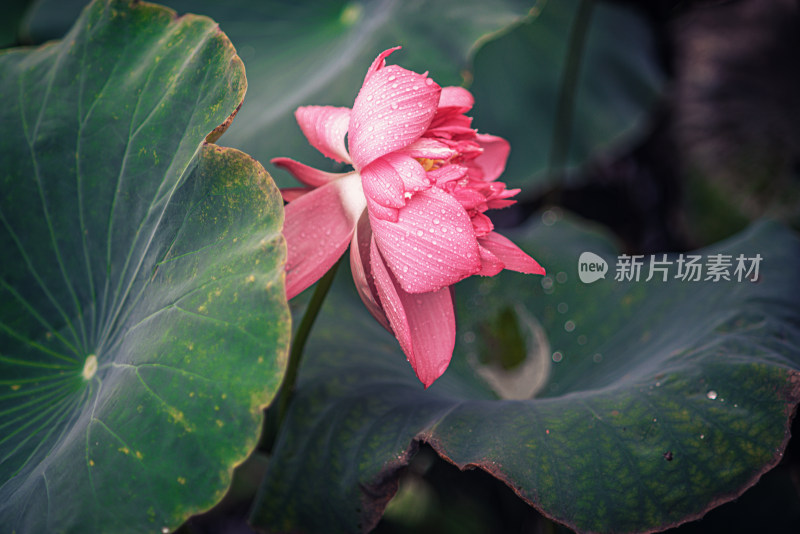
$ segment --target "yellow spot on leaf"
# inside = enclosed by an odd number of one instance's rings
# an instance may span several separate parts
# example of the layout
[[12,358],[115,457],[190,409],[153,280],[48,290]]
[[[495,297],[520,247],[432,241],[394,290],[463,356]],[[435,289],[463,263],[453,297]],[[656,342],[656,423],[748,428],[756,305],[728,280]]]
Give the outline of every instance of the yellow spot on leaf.
[[135,454],[136,458],[140,460],[143,459],[143,456],[141,452],[140,451],[136,451]]
[[255,281],[255,276],[252,274],[248,276],[246,280],[247,280],[247,282],[251,283]]
[[179,484],[184,485],[186,483],[186,479],[183,477],[178,477],[177,480]]
[[125,447],[120,447],[122,448],[118,448],[118,451],[123,453],[127,455],[131,452],[130,451],[129,448]]
[[82,373],[83,378],[88,381],[93,378],[97,370],[98,366],[97,362],[97,358],[93,353],[87,357]]
[[92,466],[96,465],[95,464],[94,461],[90,459],[89,461],[89,465]]
[[259,356],[257,360],[257,363],[263,363],[264,359],[263,356]]
[[11,385],[10,388],[14,391],[15,391],[19,390],[21,386],[18,384],[14,385]]
[[219,428],[220,426],[220,428],[224,426],[224,422],[218,419],[214,422],[216,423]]

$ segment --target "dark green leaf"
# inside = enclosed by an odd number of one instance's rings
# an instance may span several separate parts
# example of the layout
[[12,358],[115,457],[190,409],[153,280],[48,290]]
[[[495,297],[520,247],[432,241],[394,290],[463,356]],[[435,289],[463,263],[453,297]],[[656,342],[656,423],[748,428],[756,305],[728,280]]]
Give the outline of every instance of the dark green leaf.
[[203,143],[207,135],[219,136],[242,100],[246,86],[243,67],[230,42],[209,18],[192,16],[176,19],[172,11],[150,4],[111,0],[92,3],[62,42],[0,54],[0,255],[0,523],[8,532],[151,532],[178,525],[187,515],[212,506],[229,485],[232,468],[255,444],[260,424],[260,406],[270,401],[282,376],[290,326],[283,285],[282,203],[274,185],[260,164],[241,152]]
[[[380,51],[399,44],[405,47],[390,60],[419,72],[428,71],[441,85],[459,85],[467,81],[475,95],[474,124],[480,131],[506,137],[513,147],[504,180],[532,196],[555,182],[547,167],[576,167],[591,157],[637,138],[662,90],[665,76],[659,64],[654,35],[646,20],[630,8],[610,2],[579,0],[539,3],[518,0],[453,2],[446,0],[415,2],[367,1],[288,4],[275,2],[170,0],[164,2],[179,11],[211,15],[231,38],[247,66],[249,89],[242,113],[225,138],[225,143],[243,150],[264,162],[282,155],[328,170],[336,167],[308,144],[294,121],[293,111],[300,105],[352,106],[368,66]],[[27,30],[38,39],[59,35],[59,23],[71,20],[82,0],[42,0],[30,15]],[[577,48],[577,77],[566,81],[575,86],[574,98],[562,117],[559,99],[566,94],[564,73],[570,60],[570,37],[582,2],[589,5],[585,38]],[[280,168],[273,173],[281,186],[296,183]],[[556,132],[556,124],[566,127]],[[277,131],[293,135],[273,135]]]
[[[279,440],[253,517],[256,523],[280,531],[350,532],[371,527],[396,489],[396,477],[420,442],[430,443],[441,456],[462,468],[479,467],[509,484],[519,496],[549,516],[580,531],[629,532],[663,529],[697,517],[742,493],[779,461],[789,436],[789,422],[800,395],[800,316],[794,299],[800,290],[800,247],[797,237],[774,223],[760,223],[730,241],[697,252],[705,258],[716,253],[762,257],[758,281],[647,281],[647,264],[638,283],[614,281],[616,251],[607,237],[550,215],[514,238],[549,270],[546,279],[507,272],[493,278],[471,279],[458,287],[459,344],[449,371],[427,391],[420,386],[392,336],[381,329],[364,310],[345,275],[324,311],[309,345],[296,399]],[[506,400],[481,377],[481,348],[499,320],[516,321],[536,376],[545,376],[533,399]],[[578,281],[578,257],[589,250],[609,261],[611,273],[590,285]]]
[[[665,76],[659,64],[654,34],[645,18],[630,8],[611,2],[597,2],[593,0],[567,0],[545,3],[539,16],[522,24],[479,50],[474,61],[475,79],[472,88],[477,104],[473,112],[475,124],[480,130],[505,137],[511,141],[512,149],[503,179],[512,187],[522,187],[524,194],[540,193],[542,188],[552,186],[562,170],[580,165],[599,153],[636,138],[650,116],[650,112],[661,92]],[[564,75],[574,58],[574,76]],[[582,38],[573,36],[576,27]]]
[[[468,67],[468,57],[489,37],[526,16],[534,2],[519,0],[504,0],[496,2],[442,0],[415,2],[388,0],[285,3],[281,2],[166,0],[166,4],[180,12],[202,13],[213,17],[234,43],[247,67],[248,95],[241,114],[225,138],[225,143],[243,150],[264,162],[278,156],[287,156],[325,168],[333,165],[310,146],[296,124],[293,113],[301,105],[325,105],[352,106],[367,69],[379,52],[400,44],[405,48],[391,60],[419,72],[430,71],[432,77],[441,84],[458,85],[463,82],[462,74]],[[75,12],[77,0],[43,0],[30,18],[29,32],[41,38],[54,35],[60,13]],[[279,184],[295,184],[283,170],[274,173]]]

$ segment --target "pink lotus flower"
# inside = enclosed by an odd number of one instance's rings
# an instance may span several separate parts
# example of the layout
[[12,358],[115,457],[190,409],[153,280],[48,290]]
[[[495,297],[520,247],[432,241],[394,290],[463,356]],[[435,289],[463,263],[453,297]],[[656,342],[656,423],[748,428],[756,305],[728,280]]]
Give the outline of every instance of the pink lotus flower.
[[355,284],[367,308],[397,338],[415,372],[426,388],[446,370],[455,345],[455,320],[450,286],[471,275],[493,276],[505,268],[525,273],[544,274],[544,269],[509,240],[493,231],[491,220],[483,213],[489,209],[507,207],[518,190],[507,190],[504,183],[495,181],[504,169],[510,146],[503,138],[476,133],[465,113],[474,105],[472,95],[461,87],[441,87],[425,74],[419,74],[394,65],[386,66],[385,58],[400,47],[382,52],[370,67],[352,109],[327,106],[298,107],[295,115],[303,132],[313,146],[329,158],[352,165],[353,171],[339,174],[323,172],[287,158],[276,158],[271,162],[288,170],[307,187],[282,190],[286,202],[284,233],[288,246],[286,273],[287,297],[294,297],[322,277],[350,246],[350,261]]

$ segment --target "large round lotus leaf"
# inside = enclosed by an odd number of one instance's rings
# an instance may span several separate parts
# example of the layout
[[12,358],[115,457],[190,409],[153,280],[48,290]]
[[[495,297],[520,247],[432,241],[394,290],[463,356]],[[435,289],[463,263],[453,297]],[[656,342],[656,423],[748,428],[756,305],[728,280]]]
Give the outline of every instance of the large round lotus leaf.
[[[800,285],[800,245],[794,234],[773,223],[760,223],[727,242],[696,252],[705,264],[712,255],[731,256],[730,281],[687,281],[676,279],[678,264],[669,265],[667,282],[657,273],[649,282],[649,257],[638,281],[615,281],[617,252],[605,236],[548,214],[545,220],[512,237],[548,269],[547,278],[505,272],[493,278],[474,278],[456,287],[460,339],[450,368],[429,390],[423,390],[393,338],[366,313],[344,272],[310,339],[294,403],[274,452],[252,520],[277,532],[351,532],[373,526],[396,489],[398,470],[407,464],[420,442],[430,443],[440,455],[462,468],[479,467],[507,483],[520,497],[554,519],[583,532],[634,532],[658,530],[701,516],[711,508],[741,494],[779,461],[789,436],[789,423],[800,395],[800,312],[795,304]],[[578,280],[578,260],[582,252],[592,252],[609,264],[605,276],[588,285]],[[757,281],[735,275],[738,256],[761,259]]]
[[149,4],[99,0],[90,5],[64,40],[35,49],[11,50],[0,55],[0,378],[0,524],[4,532],[153,532],[178,525],[187,515],[213,505],[228,485],[234,464],[244,458],[257,439],[260,423],[259,406],[269,402],[282,376],[289,324],[283,285],[282,203],[274,185],[259,163],[237,151],[203,143],[210,131],[217,136],[242,101],[246,85],[242,64],[228,40],[209,18],[193,16],[177,18],[172,11]]
[[[427,71],[440,85],[470,84],[477,101],[472,113],[479,130],[508,138],[513,148],[505,179],[515,187],[531,188],[532,180],[544,179],[560,97],[567,91],[562,83],[569,59],[571,33],[579,11],[580,0],[542,2],[511,0],[336,1],[295,3],[263,1],[164,0],[179,12],[205,13],[217,20],[236,46],[247,67],[249,90],[242,112],[225,137],[225,144],[241,149],[265,162],[282,155],[330,170],[334,166],[307,143],[292,115],[300,105],[352,106],[367,69],[380,51],[400,44],[404,47],[388,60],[419,72]],[[657,60],[653,36],[647,22],[630,8],[603,2],[591,2],[585,43],[578,47],[579,67],[571,116],[567,153],[569,164],[577,164],[616,141],[633,138],[660,92],[664,77]],[[60,35],[60,28],[71,21],[82,0],[40,0],[31,12],[26,30],[36,39]],[[274,172],[280,186],[296,183],[280,168]]]

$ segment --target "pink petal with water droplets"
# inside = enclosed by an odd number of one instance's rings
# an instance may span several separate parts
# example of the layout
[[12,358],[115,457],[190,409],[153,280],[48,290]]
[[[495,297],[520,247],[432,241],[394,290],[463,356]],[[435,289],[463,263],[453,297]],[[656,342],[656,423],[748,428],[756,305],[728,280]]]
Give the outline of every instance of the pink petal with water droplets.
[[367,78],[356,99],[352,110],[348,138],[351,157],[355,167],[360,170],[380,157],[410,145],[424,133],[435,114],[441,88],[431,79],[395,65],[390,65],[374,72]]
[[385,207],[398,208],[405,206],[404,190],[405,190],[402,178],[391,164],[384,158],[380,158],[361,170],[362,185],[367,198]]
[[350,261],[354,284],[360,297],[368,310],[382,326],[388,330],[392,331],[388,320],[380,304],[379,299],[371,266],[370,249],[372,238],[368,215],[364,213],[358,222],[350,244]]
[[466,88],[455,86],[447,86],[442,88],[441,96],[439,102],[438,107],[441,113],[456,113],[461,114],[470,110],[474,104],[474,99],[471,93]]
[[326,106],[305,106],[297,108],[295,115],[298,124],[312,146],[318,149],[322,154],[339,162],[352,163],[345,145],[345,136],[348,131],[351,111],[349,108]]
[[396,223],[399,217],[399,208],[386,207],[367,197],[367,206],[370,217]]
[[457,154],[457,152],[443,143],[431,138],[425,137],[418,139],[399,152],[413,158],[424,158],[434,160],[445,160],[449,159]]
[[469,216],[456,200],[439,188],[431,188],[413,196],[400,211],[397,223],[376,218],[370,211],[370,221],[374,237],[387,264],[403,289],[409,293],[420,293],[434,291],[457,282],[480,271],[481,267],[478,245]]
[[402,48],[401,46],[396,46],[380,53],[376,58],[368,69],[365,78],[365,83],[373,73],[385,67],[386,63],[385,58],[387,57],[396,51]]
[[375,277],[375,283],[381,303],[393,331],[417,376],[426,388],[444,373],[451,359],[455,342],[455,319],[451,292],[449,287],[442,288],[437,291],[419,294],[410,294],[404,291],[385,265],[377,245],[373,239],[370,253],[372,266]]
[[489,217],[482,213],[478,213],[472,215],[471,221],[476,237],[480,238],[485,236],[494,230],[494,226]]
[[313,190],[286,205],[283,232],[287,244],[286,281],[287,298],[291,299],[322,277],[344,253],[350,241],[357,221],[365,208],[365,202],[358,175],[352,174]]
[[283,200],[288,203],[293,201],[307,193],[313,190],[312,188],[300,187],[295,188],[287,188],[279,189]]
[[405,191],[415,193],[431,187],[431,182],[428,178],[426,173],[420,162],[407,154],[396,152],[384,156],[381,160],[386,162],[391,165],[400,177]]
[[457,189],[453,192],[453,196],[462,206],[466,210],[472,210],[485,211],[488,207],[486,203],[486,197],[479,192],[472,189],[464,188]]
[[428,171],[428,178],[432,180],[437,186],[443,186],[444,184],[459,180],[465,176],[466,176],[468,169],[463,166],[455,164],[450,164],[439,168]]
[[296,161],[289,158],[279,157],[271,160],[272,164],[278,167],[283,168],[290,172],[295,178],[304,184],[313,188],[321,186],[343,176],[348,173],[332,173],[319,170]]
[[482,276],[494,276],[503,270],[505,266],[493,253],[481,245],[479,248],[481,256],[481,270],[478,274]]
[[496,136],[485,134],[477,134],[477,141],[483,150],[482,154],[472,160],[472,164],[477,167],[482,171],[484,181],[494,181],[501,175],[505,168],[510,149],[509,143],[504,139]]
[[491,251],[498,259],[504,263],[506,269],[517,271],[523,273],[545,275],[545,269],[540,266],[536,261],[520,249],[511,241],[505,237],[495,232],[492,232],[478,239],[480,245]]

